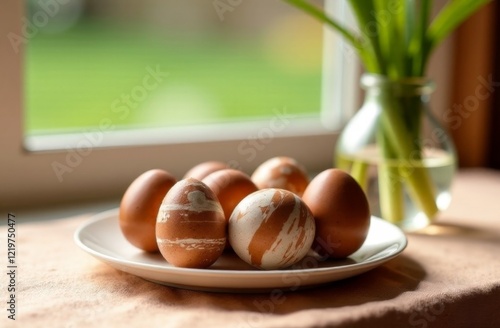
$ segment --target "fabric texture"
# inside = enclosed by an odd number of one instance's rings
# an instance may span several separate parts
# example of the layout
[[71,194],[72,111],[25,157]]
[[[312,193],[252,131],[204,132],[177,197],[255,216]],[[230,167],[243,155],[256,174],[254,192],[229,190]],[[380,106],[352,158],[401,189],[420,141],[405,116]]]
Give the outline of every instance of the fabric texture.
[[[90,218],[92,214],[64,219],[22,224],[22,218],[18,218],[16,228],[17,236],[16,321],[9,320],[4,309],[0,318],[0,326],[7,327],[261,327],[500,327],[500,172],[484,170],[469,170],[458,173],[453,186],[453,200],[449,210],[442,214],[438,221],[423,232],[408,234],[409,245],[400,256],[373,270],[361,275],[309,289],[279,294],[242,294],[199,292],[158,285],[112,268],[79,249],[73,241],[73,234],[77,227]],[[2,274],[2,305],[7,301],[6,275]],[[5,240],[8,226],[0,227],[1,240]],[[2,242],[2,258],[7,260],[6,243]]]

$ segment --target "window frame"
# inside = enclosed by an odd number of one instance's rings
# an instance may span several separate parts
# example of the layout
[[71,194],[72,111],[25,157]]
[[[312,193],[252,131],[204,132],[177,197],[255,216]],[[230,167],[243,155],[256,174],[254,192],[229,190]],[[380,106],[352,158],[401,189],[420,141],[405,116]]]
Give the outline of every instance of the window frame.
[[[120,196],[131,181],[138,175],[148,169],[155,168],[166,169],[179,178],[191,167],[206,160],[220,160],[249,172],[266,159],[279,155],[293,156],[312,173],[332,166],[335,141],[341,126],[354,110],[357,103],[357,81],[359,66],[356,60],[346,60],[346,56],[336,56],[340,59],[334,62],[328,59],[343,40],[336,33],[326,31],[324,48],[325,72],[323,79],[323,120],[339,122],[335,126],[324,124],[318,119],[293,118],[277,114],[263,121],[251,121],[227,125],[218,125],[162,130],[155,129],[131,131],[108,131],[105,126],[100,127],[103,133],[99,138],[97,130],[94,140],[102,139],[87,148],[89,137],[79,134],[25,138],[23,127],[23,44],[15,52],[8,37],[0,38],[0,110],[1,114],[0,127],[0,208],[31,205],[54,204],[75,201],[107,199]],[[10,0],[0,2],[0,35],[23,35],[24,1]],[[345,20],[342,10],[345,4],[337,1],[327,1],[328,8],[341,20]],[[331,88],[332,82],[341,87]]]

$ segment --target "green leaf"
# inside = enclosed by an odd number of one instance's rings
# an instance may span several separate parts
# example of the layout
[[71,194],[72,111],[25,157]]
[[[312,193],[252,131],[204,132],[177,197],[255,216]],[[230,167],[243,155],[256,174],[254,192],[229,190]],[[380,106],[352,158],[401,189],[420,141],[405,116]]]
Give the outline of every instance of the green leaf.
[[441,10],[439,14],[434,20],[430,26],[427,33],[427,37],[429,44],[429,49],[433,48],[446,38],[450,33],[482,6],[491,1],[492,0],[453,0],[455,1],[448,2],[446,6]]
[[326,24],[341,34],[356,50],[366,69],[371,72],[378,72],[378,65],[374,57],[363,43],[358,36],[334,19],[330,17],[321,9],[304,0],[282,0],[287,2],[308,14]]
[[380,40],[382,47],[383,54],[386,59],[388,76],[393,79],[408,76],[408,53],[413,35],[414,26],[414,0],[391,1],[383,0],[375,0],[376,8],[376,18],[379,23],[380,34],[381,36]]
[[415,25],[416,25],[415,20],[415,14],[416,4],[414,0],[406,0],[401,2],[402,8],[400,12],[401,19],[400,20],[402,25],[400,28],[404,33],[404,37],[405,43],[408,49],[414,37],[415,31],[416,30]]
[[393,52],[398,50],[398,44],[401,38],[394,38],[394,35],[398,32],[395,28],[395,18],[393,14],[389,9],[389,1],[385,0],[374,0],[374,10],[372,14],[376,22],[378,30],[381,56],[386,59],[390,58],[393,60],[386,60],[386,70],[388,75],[392,77],[393,72],[397,71],[398,63],[400,60],[399,54]]
[[328,24],[336,30],[352,44],[357,49],[362,47],[361,43],[355,35],[341,24],[335,20],[325,14],[323,10],[311,4],[304,0],[282,0],[289,3],[318,19],[324,23]]
[[373,1],[359,0],[348,0],[357,20],[358,26],[364,38],[369,39],[370,50],[373,54],[377,66],[375,71],[371,73],[387,74],[386,65],[386,61],[382,53],[380,41],[379,28],[377,21],[373,15],[376,12]]
[[[328,25],[340,33],[355,48],[367,71],[384,75],[394,78],[409,76],[420,76],[424,75],[427,62],[432,50],[466,19],[482,6],[493,0],[450,0],[429,26],[429,18],[433,3],[433,0],[393,0],[347,0],[354,12],[361,35],[355,33],[327,15],[322,9],[315,6],[306,0],[282,0],[291,4]],[[394,4],[400,5],[402,9],[392,13],[390,9],[394,9]],[[391,14],[389,21],[384,23],[388,10]]]
[[414,51],[411,55],[413,61],[412,65],[411,74],[415,76],[420,76],[424,74],[425,66],[424,58],[426,54],[430,49],[428,49],[428,44],[426,41],[426,33],[428,28],[430,16],[432,8],[432,0],[422,0],[420,3],[418,22],[415,34],[414,35],[411,51]]

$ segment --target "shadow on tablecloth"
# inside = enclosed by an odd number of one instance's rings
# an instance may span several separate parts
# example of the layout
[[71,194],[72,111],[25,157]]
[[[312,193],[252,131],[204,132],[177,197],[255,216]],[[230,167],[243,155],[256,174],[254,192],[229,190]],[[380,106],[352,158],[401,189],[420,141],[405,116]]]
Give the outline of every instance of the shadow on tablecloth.
[[249,294],[201,292],[165,286],[149,282],[133,275],[122,272],[102,263],[96,264],[99,268],[94,268],[93,283],[98,284],[113,294],[121,294],[125,298],[144,298],[147,303],[155,303],[155,307],[163,303],[169,306],[173,305],[185,308],[209,308],[234,311],[251,311],[265,313],[284,314],[306,309],[334,308],[387,300],[396,298],[403,293],[415,290],[426,274],[422,267],[419,263],[407,256],[401,254],[400,256],[373,270],[357,276],[304,290],[290,291],[285,288],[281,290],[277,289],[267,293]]

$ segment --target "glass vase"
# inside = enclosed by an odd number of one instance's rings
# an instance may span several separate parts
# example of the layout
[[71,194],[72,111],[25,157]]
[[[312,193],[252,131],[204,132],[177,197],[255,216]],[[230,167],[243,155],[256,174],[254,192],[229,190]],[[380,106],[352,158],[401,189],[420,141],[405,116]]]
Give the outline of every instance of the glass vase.
[[379,75],[366,74],[361,77],[361,85],[365,91],[364,102],[360,110],[356,113],[343,130],[337,143],[335,154],[336,166],[348,172],[355,178],[365,191],[369,201],[372,214],[395,224],[406,231],[415,231],[431,224],[439,212],[447,208],[451,200],[450,188],[456,167],[456,156],[452,138],[433,114],[429,106],[430,97],[434,90],[433,82],[424,78],[408,78],[395,81]]

